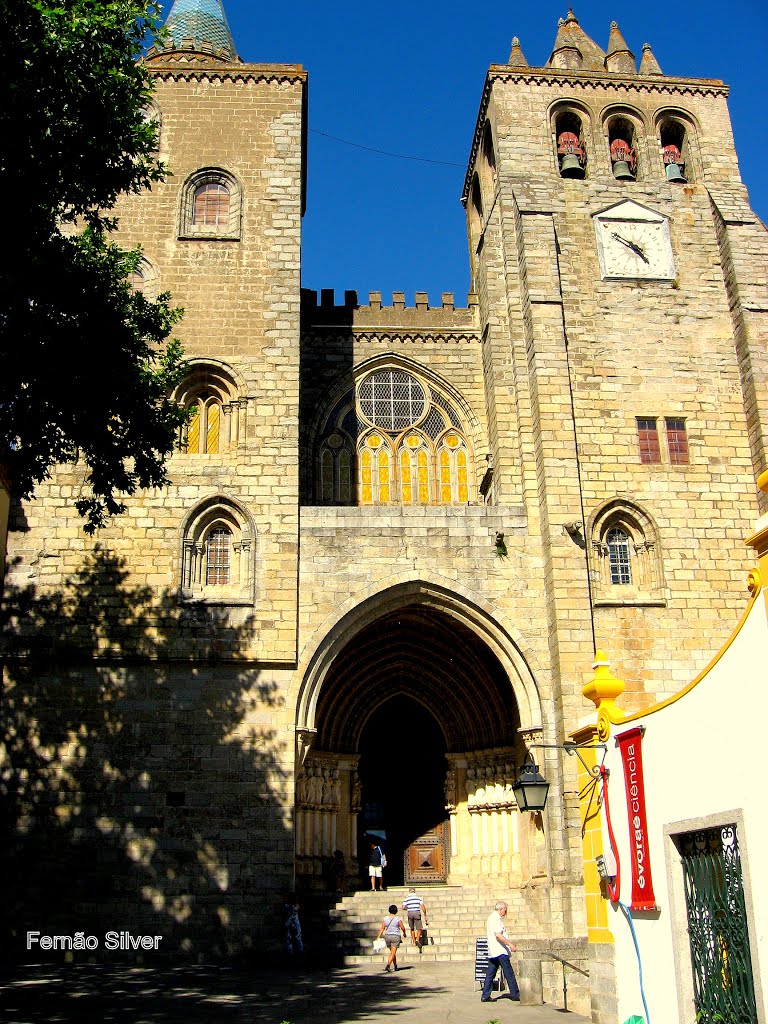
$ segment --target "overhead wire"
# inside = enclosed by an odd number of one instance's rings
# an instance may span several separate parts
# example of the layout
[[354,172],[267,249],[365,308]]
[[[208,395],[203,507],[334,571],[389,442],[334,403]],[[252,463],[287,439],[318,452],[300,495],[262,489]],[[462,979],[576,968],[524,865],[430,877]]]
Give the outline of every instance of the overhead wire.
[[465,165],[459,163],[399,153],[371,147],[338,137],[318,129],[308,128],[309,132],[348,146],[376,154],[398,159],[416,162],[460,168],[464,169]]

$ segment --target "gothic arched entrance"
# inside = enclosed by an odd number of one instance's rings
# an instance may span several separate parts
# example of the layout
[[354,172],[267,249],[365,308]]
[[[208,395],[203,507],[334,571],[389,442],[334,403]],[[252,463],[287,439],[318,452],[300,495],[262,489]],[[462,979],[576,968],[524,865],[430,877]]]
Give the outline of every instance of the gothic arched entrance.
[[[521,824],[510,788],[524,756],[519,708],[508,666],[467,616],[463,618],[421,593],[401,594],[397,603],[392,592],[379,605],[379,614],[369,614],[326,650],[321,682],[304,698],[305,722],[297,722],[304,744],[297,773],[296,806],[297,876],[322,876],[335,849],[344,852],[350,880],[365,879],[368,834],[382,835],[389,859],[388,881],[393,884],[420,877],[409,872],[428,861],[423,851],[430,841],[444,842],[443,875],[425,881],[499,878],[511,883],[526,876],[530,855],[526,821]],[[517,687],[527,696],[535,690],[530,677]]]
[[372,835],[382,839],[388,856],[387,881],[391,884],[401,884],[406,881],[446,881],[449,863],[448,834],[444,794],[446,743],[435,716],[414,698],[401,693],[388,699],[371,714],[362,731],[359,746],[358,772],[361,786],[361,808],[358,821],[358,849],[364,852],[367,836]]

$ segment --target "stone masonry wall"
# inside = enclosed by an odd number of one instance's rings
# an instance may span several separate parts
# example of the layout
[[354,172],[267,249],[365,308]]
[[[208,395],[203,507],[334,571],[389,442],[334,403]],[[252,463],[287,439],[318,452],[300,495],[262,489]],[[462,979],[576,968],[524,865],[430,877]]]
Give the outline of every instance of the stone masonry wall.
[[[300,233],[303,198],[303,123],[305,74],[298,66],[179,67],[156,64],[155,107],[161,121],[160,155],[171,171],[166,181],[119,204],[119,244],[141,247],[147,263],[147,288],[169,292],[186,313],[176,332],[190,360],[224,367],[237,384],[242,429],[235,448],[213,455],[174,454],[168,466],[171,483],[162,492],[138,494],[127,501],[128,510],[91,540],[74,509],[85,471],[78,465],[57,469],[29,503],[11,508],[6,585],[6,707],[15,738],[5,763],[9,791],[15,792],[16,839],[5,848],[17,886],[7,925],[18,937],[26,927],[54,930],[126,928],[142,934],[164,934],[163,952],[230,951],[254,942],[280,948],[279,896],[293,884],[292,802],[295,736],[284,700],[297,643]],[[183,525],[199,503],[217,497],[234,500],[253,524],[253,597],[246,601],[185,601],[180,596]],[[180,209],[186,178],[204,167],[231,173],[243,192],[240,239],[179,238]]]
[[[479,139],[487,115],[495,148],[496,172],[484,191],[484,209],[493,208],[485,227],[477,277],[481,330],[506,334],[514,350],[528,351],[528,373],[515,379],[520,403],[531,401],[534,439],[538,438],[539,490],[526,501],[542,515],[542,540],[554,554],[547,593],[555,624],[570,623],[570,636],[557,642],[558,676],[574,689],[562,706],[565,721],[577,721],[584,710],[578,687],[592,650],[591,629],[628,685],[628,699],[640,705],[674,691],[719,648],[742,604],[747,563],[742,540],[748,526],[744,498],[754,492],[751,454],[733,330],[707,184],[742,195],[722,84],[622,79],[620,90],[607,76],[560,74],[535,69],[517,74],[492,67],[478,130]],[[592,625],[585,590],[585,553],[589,555],[593,583],[599,569],[589,530],[598,513],[614,498],[638,504],[655,524],[664,580],[657,603],[597,599]],[[593,215],[628,198],[669,217],[677,276],[673,282],[601,280]],[[582,114],[589,160],[585,180],[562,180],[557,171],[549,113],[556,102],[570,104]],[[654,133],[656,112],[674,108],[687,113],[691,127],[690,183],[682,187],[667,182]],[[601,118],[623,102],[640,126],[638,181],[617,183],[611,172]],[[664,446],[664,416],[684,417],[689,436],[690,465],[672,466]],[[661,465],[640,464],[636,417],[657,417],[662,448]],[[495,276],[498,248],[488,251],[491,238],[503,249],[507,275],[505,297]],[[570,541],[563,525],[583,518],[587,534]],[[506,299],[506,325],[493,311]],[[545,369],[541,359],[557,357],[562,363]]]

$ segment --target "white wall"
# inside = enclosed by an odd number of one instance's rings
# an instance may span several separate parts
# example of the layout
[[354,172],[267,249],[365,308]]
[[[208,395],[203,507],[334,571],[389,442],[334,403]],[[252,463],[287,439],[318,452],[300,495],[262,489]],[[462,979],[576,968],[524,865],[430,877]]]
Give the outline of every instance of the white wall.
[[[761,972],[768,972],[768,874],[764,866],[768,840],[768,802],[765,789],[766,761],[768,754],[768,623],[764,594],[759,593],[735,636],[716,662],[697,684],[657,709],[614,727],[605,762],[610,771],[609,797],[613,827],[621,863],[621,902],[630,904],[631,890],[627,809],[623,771],[615,736],[629,728],[644,725],[643,755],[649,846],[657,913],[638,913],[633,919],[641,954],[645,991],[651,1024],[695,1024],[689,952],[680,862],[670,835],[736,821],[741,853],[759,1022],[766,1021],[764,997],[760,982]],[[636,955],[629,926],[618,906],[609,912],[616,943],[619,1024],[635,1013],[646,1018],[641,999]]]

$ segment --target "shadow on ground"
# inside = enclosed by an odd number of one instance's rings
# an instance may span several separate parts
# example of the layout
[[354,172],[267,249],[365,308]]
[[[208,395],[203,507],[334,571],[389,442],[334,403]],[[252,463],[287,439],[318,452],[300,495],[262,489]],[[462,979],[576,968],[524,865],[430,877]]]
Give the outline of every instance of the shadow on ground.
[[116,967],[108,965],[34,965],[14,968],[11,976],[4,970],[0,990],[0,1010],[2,1018],[18,1024],[29,1024],[43,1020],[55,1024],[72,1024],[85,1020],[107,1024],[233,1024],[247,1021],[256,1024],[295,1024],[320,1018],[327,1024],[391,1015],[446,992],[444,988],[433,985],[421,989],[399,983],[401,978],[372,969],[368,974],[349,968],[323,969],[277,969],[270,972],[227,966],[175,967]]

